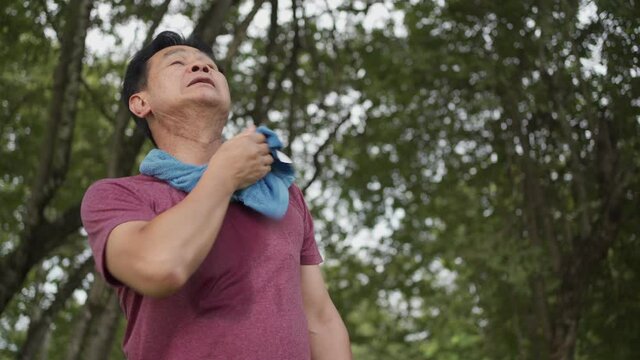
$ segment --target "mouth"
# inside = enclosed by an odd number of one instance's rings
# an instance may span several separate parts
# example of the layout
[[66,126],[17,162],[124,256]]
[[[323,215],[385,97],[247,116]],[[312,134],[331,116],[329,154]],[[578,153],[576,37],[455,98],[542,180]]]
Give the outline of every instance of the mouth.
[[207,77],[198,77],[194,79],[186,86],[189,87],[193,85],[201,83],[208,84],[214,87],[215,87],[214,81]]

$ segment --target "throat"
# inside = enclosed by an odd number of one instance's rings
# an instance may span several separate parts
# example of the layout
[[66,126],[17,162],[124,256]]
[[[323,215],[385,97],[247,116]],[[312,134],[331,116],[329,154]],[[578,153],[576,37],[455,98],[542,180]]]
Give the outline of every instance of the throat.
[[182,162],[197,165],[202,165],[207,163],[223,142],[222,131],[225,123],[208,119],[197,118],[199,120],[187,121],[173,117],[164,117],[153,120],[149,125],[154,125],[151,129],[158,148],[167,152]]

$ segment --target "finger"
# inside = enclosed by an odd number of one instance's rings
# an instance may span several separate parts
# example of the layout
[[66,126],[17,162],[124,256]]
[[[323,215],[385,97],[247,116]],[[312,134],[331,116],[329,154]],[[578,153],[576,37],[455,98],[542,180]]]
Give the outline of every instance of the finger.
[[265,143],[263,143],[259,145],[259,153],[263,155],[269,155],[270,158],[271,156],[269,146]]
[[255,125],[252,124],[254,123],[251,123],[247,125],[247,127],[242,130],[238,135],[246,135],[254,133],[256,129]]
[[268,165],[270,165],[274,162],[274,158],[269,154],[270,155],[264,156],[264,163]]
[[254,132],[254,133],[250,135],[252,135],[252,139],[259,143],[266,143],[266,136],[260,133]]

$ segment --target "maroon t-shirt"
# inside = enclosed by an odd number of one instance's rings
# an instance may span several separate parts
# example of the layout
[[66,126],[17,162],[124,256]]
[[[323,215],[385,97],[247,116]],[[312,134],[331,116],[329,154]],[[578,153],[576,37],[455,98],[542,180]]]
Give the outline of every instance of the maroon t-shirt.
[[271,220],[240,204],[231,202],[216,241],[200,267],[180,290],[169,297],[158,299],[143,296],[121,283],[110,274],[104,264],[107,237],[117,225],[134,220],[149,220],[180,202],[187,194],[149,176],[139,175],[131,177],[99,180],[88,189],[82,202],[82,220],[88,235],[97,269],[117,291],[121,306],[127,319],[127,327],[123,343],[124,352],[129,360],[195,359],[275,359],[310,359],[310,352],[307,325],[302,303],[300,265],[318,265],[322,260],[314,239],[312,220],[299,189],[293,184],[289,190],[290,199],[288,211],[281,221]]

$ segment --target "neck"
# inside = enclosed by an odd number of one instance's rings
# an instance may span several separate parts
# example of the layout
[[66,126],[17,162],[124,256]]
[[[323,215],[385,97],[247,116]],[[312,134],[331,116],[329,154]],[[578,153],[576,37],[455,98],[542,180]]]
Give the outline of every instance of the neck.
[[212,156],[222,144],[222,130],[226,122],[228,114],[226,113],[213,116],[210,114],[162,114],[155,113],[149,124],[158,148],[170,154],[182,162],[195,165],[200,165],[207,164]]

